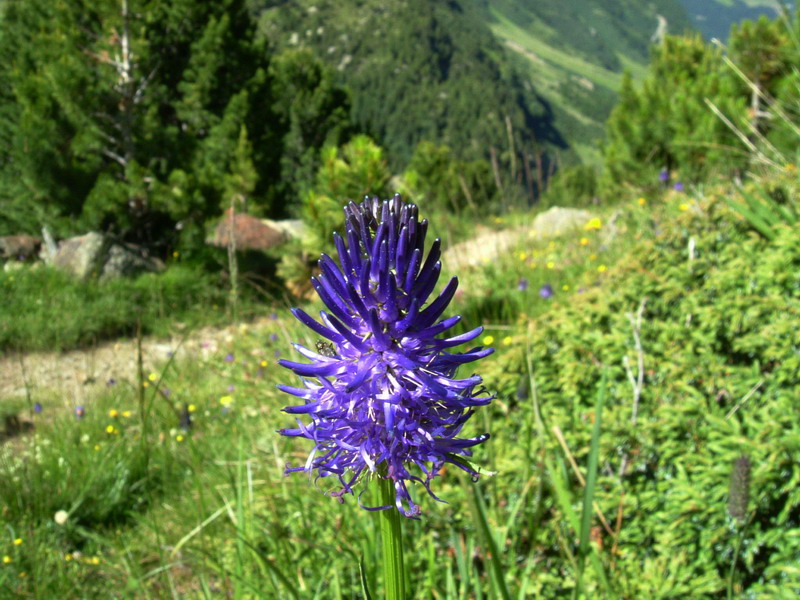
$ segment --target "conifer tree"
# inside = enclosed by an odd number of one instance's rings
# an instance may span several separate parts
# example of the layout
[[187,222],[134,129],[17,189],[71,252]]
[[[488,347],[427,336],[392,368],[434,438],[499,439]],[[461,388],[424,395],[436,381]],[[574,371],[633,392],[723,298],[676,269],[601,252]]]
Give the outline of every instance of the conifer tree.
[[[190,0],[63,0],[33,0],[5,4],[0,24],[0,141],[0,200],[10,207],[0,218],[0,229],[33,231],[48,223],[60,236],[92,228],[164,247],[177,243],[177,230],[185,247],[203,244],[206,221],[220,216],[234,187],[248,201],[248,208],[259,214],[288,212],[280,200],[298,196],[297,162],[313,166],[323,145],[340,143],[348,124],[348,98],[319,64],[309,57],[276,59],[275,68],[265,40],[259,35],[246,0],[225,0],[207,3]],[[296,83],[292,79],[301,67],[311,75]],[[306,102],[302,114],[295,101]]]

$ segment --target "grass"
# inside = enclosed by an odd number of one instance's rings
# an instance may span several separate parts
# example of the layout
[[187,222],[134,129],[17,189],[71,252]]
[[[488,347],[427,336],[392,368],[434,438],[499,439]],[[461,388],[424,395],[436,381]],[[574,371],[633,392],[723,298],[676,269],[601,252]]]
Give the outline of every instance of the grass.
[[[514,24],[498,12],[492,11],[493,16],[497,21],[491,25],[496,35],[502,39],[511,41],[544,60],[552,64],[556,70],[550,70],[552,81],[564,81],[563,71],[579,75],[586,78],[595,84],[603,86],[613,91],[617,91],[621,84],[622,78],[621,74],[590,63],[546,44],[540,39]],[[542,65],[539,61],[535,65],[537,74],[541,73]]]
[[[17,437],[0,447],[0,558],[0,597],[105,598],[111,592],[125,598],[361,598],[365,586],[381,598],[380,525],[350,497],[343,505],[319,492],[330,489],[326,482],[282,475],[287,462],[302,464],[309,445],[275,435],[292,420],[279,410],[289,402],[274,387],[293,378],[275,364],[276,353],[288,355],[290,339],[313,347],[317,337],[284,314],[260,327],[241,329],[216,351],[164,363],[154,374],[128,386],[110,386],[86,403],[85,417],[77,419],[64,399],[54,399],[39,413],[19,405],[35,426],[34,434]],[[671,568],[663,564],[658,539],[614,553],[598,513],[613,524],[616,507],[648,487],[651,475],[636,471],[622,484],[608,466],[617,464],[617,445],[632,453],[645,449],[609,435],[629,427],[629,390],[618,364],[609,365],[608,385],[595,383],[575,398],[569,380],[553,382],[531,357],[535,331],[571,305],[616,291],[608,287],[638,244],[662,244],[657,227],[672,221],[685,228],[689,197],[675,194],[627,203],[599,212],[600,229],[581,229],[550,238],[523,238],[513,252],[460,274],[464,291],[452,309],[464,315],[467,327],[484,322],[498,352],[482,366],[499,395],[491,407],[476,413],[464,433],[488,432],[493,438],[475,453],[485,475],[476,484],[453,468],[434,482],[435,492],[449,504],[438,504],[415,490],[424,512],[422,520],[404,522],[405,552],[413,598],[578,598],[657,597],[640,591],[651,581],[668,598],[687,597],[682,581],[661,584],[665,573],[679,579],[682,553],[670,545]],[[643,456],[635,464],[680,479],[681,449],[655,445],[659,452],[676,452],[671,463],[658,464]],[[655,431],[670,411],[679,411],[692,397],[688,390],[682,402],[668,403],[648,417]],[[626,515],[620,539],[644,526]],[[520,355],[528,358],[522,387],[515,362]],[[727,552],[725,533],[716,533],[716,554]],[[709,576],[695,582],[703,598],[720,597],[707,594]],[[710,455],[697,450],[696,477]],[[709,418],[720,420],[727,408],[709,407]],[[537,292],[547,282],[556,293],[546,300]],[[191,415],[192,427],[181,429],[181,412]],[[788,532],[796,519],[791,512],[782,516]],[[59,510],[69,513],[65,523],[54,520]],[[528,290],[517,289],[522,277],[528,280]],[[672,366],[647,365],[659,372]],[[631,332],[610,332],[627,339]],[[553,396],[552,386],[565,388]]]
[[[56,351],[92,345],[102,341],[135,334],[140,322],[143,333],[164,336],[181,329],[224,323],[230,321],[228,295],[224,280],[197,267],[173,264],[163,273],[142,275],[135,279],[124,279],[102,282],[94,280],[79,281],[64,273],[42,265],[26,266],[0,274],[0,288],[3,298],[0,308],[0,353],[12,351]],[[245,295],[243,308],[245,318],[254,312],[256,293]]]

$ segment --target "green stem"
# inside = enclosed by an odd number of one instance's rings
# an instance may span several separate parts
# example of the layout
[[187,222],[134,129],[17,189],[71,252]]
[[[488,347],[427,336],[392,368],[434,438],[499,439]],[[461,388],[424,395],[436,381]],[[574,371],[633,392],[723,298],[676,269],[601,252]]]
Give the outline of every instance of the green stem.
[[403,554],[401,523],[401,514],[394,508],[395,502],[395,491],[392,479],[379,479],[381,490],[382,504],[393,507],[379,512],[380,525],[383,549],[383,559],[384,581],[387,600],[405,600],[405,578]]

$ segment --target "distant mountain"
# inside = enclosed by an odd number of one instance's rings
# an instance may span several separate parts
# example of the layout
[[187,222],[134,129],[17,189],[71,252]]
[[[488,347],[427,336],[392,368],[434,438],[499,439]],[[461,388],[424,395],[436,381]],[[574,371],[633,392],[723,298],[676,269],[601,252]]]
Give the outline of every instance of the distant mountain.
[[[716,38],[724,42],[727,40],[732,24],[747,20],[757,20],[760,16],[765,15],[770,18],[774,18],[780,14],[781,4],[778,0],[679,0],[688,14],[694,27],[701,32],[706,39]],[[791,14],[794,10],[790,3],[785,3]]]
[[359,126],[387,148],[395,165],[407,162],[418,142],[428,140],[447,144],[464,158],[488,157],[492,147],[499,155],[514,145],[515,152],[523,148],[568,148],[568,141],[554,128],[552,110],[538,95],[537,84],[512,66],[507,50],[494,36],[474,2],[392,0],[298,0],[266,8],[261,15],[261,28],[271,44],[286,50],[308,48],[334,68],[345,85],[352,91],[353,115]]
[[553,108],[555,125],[581,159],[591,162],[597,159],[597,141],[603,137],[605,122],[616,100],[624,69],[630,70],[635,76],[643,73],[649,58],[650,45],[668,33],[679,34],[691,29],[691,23],[678,0],[662,0],[647,2],[630,0],[484,0],[481,4],[493,34],[520,60],[519,65],[541,92],[542,96]]
[[341,82],[351,89],[354,117],[361,127],[387,148],[395,164],[404,164],[422,139],[447,144],[462,157],[488,157],[491,152],[507,159],[512,152],[557,154],[562,162],[594,161],[605,121],[615,101],[624,68],[638,74],[645,70],[651,43],[666,33],[681,33],[691,28],[691,22],[678,0],[425,0],[294,0],[290,2],[263,0],[259,29],[277,49],[309,48],[335,69]]

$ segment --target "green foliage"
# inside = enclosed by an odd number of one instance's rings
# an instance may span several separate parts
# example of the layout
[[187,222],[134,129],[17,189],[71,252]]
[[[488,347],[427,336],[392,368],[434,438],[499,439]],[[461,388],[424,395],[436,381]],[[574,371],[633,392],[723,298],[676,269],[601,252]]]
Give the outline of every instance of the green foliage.
[[658,173],[666,168],[673,177],[685,181],[696,181],[716,173],[731,175],[744,169],[748,159],[735,134],[706,104],[706,98],[738,125],[745,114],[746,99],[737,91],[733,76],[723,64],[720,51],[705,44],[697,35],[689,37],[667,37],[662,44],[654,48],[654,55],[647,76],[637,90],[629,76],[623,80],[619,103],[612,113],[607,125],[608,143],[604,151],[603,189],[610,192],[625,183],[653,190],[659,185]]
[[576,207],[589,206],[596,200],[598,191],[597,172],[595,168],[589,165],[577,165],[568,167],[558,172],[553,178],[542,199],[542,203],[546,205]]
[[673,179],[694,182],[718,176],[740,176],[751,169],[792,163],[796,155],[798,103],[796,66],[800,58],[796,24],[785,19],[769,20],[763,17],[756,22],[746,22],[732,29],[729,45],[726,53],[703,42],[699,36],[668,37],[655,50],[648,74],[637,90],[629,77],[624,80],[619,103],[609,119],[602,188],[608,194],[623,185],[641,186],[653,190],[658,186],[657,173],[666,168]]
[[165,334],[176,319],[188,325],[223,318],[221,311],[216,317],[208,314],[210,307],[224,306],[226,295],[221,283],[213,276],[194,268],[173,265],[164,274],[146,274],[132,280],[122,279],[103,283],[96,281],[81,282],[62,272],[51,268],[22,268],[0,275],[0,288],[4,299],[0,306],[0,351],[57,350],[92,344],[106,339],[136,333],[137,319],[141,321],[143,332]]
[[403,174],[401,192],[411,200],[427,211],[448,212],[452,214],[461,214],[468,212],[473,215],[486,212],[493,204],[497,191],[490,166],[486,160],[465,161],[457,159],[449,147],[431,142],[422,142],[417,146],[407,168]]
[[0,34],[0,75],[4,107],[0,114],[0,137],[3,141],[0,197],[9,210],[0,215],[0,230],[13,233],[38,231],[45,223],[60,237],[90,228],[113,232],[127,240],[148,243],[164,255],[176,245],[191,252],[202,246],[207,220],[216,219],[235,197],[254,214],[286,215],[325,143],[338,143],[348,125],[348,98],[332,81],[331,73],[305,53],[270,54],[244,1],[236,0],[200,5],[191,1],[133,0],[122,5],[74,0],[56,4],[37,0],[23,5],[4,3]]
[[[619,537],[603,534],[602,548],[617,548],[613,578],[622,596],[648,598],[723,598],[739,534],[743,541],[733,574],[735,591],[771,598],[800,590],[800,583],[791,566],[800,549],[793,540],[800,529],[797,450],[796,398],[799,367],[796,333],[799,329],[800,245],[796,227],[778,226],[773,243],[751,234],[747,222],[736,220],[721,200],[711,200],[687,212],[661,235],[632,253],[604,286],[574,297],[531,329],[528,338],[537,396],[545,422],[559,424],[574,452],[589,445],[590,396],[605,364],[609,371],[612,399],[606,405],[598,502],[604,515],[615,515],[620,506],[624,516]],[[725,505],[733,464],[744,453],[753,463],[752,489],[756,491],[745,528],[737,531]],[[640,336],[645,376],[638,402],[623,365],[629,364],[635,381],[638,369],[631,315],[642,300],[647,300]],[[503,361],[504,374],[515,365],[522,378],[526,370],[523,356]],[[499,377],[509,398],[516,392],[512,378]],[[633,404],[638,405],[638,419],[630,423]],[[617,475],[624,458],[627,467],[622,477]],[[558,453],[553,439],[547,445]]]
[[278,273],[296,295],[304,295],[310,291],[310,277],[321,252],[334,253],[332,231],[342,231],[344,205],[349,201],[360,202],[366,195],[387,198],[391,195],[388,188],[390,176],[383,150],[367,136],[358,135],[342,147],[328,146],[321,152],[321,164],[316,174],[313,187],[302,195],[299,215],[304,223],[303,238],[288,250],[283,249]]

